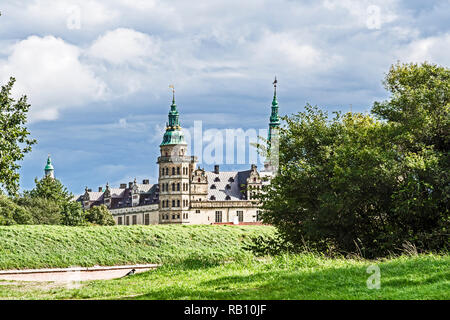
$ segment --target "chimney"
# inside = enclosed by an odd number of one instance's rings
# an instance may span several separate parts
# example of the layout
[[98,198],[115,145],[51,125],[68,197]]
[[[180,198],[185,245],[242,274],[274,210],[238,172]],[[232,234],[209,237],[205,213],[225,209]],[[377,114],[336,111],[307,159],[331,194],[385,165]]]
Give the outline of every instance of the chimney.
[[89,189],[86,191],[91,192],[92,192],[92,189]]
[[103,192],[103,188],[102,187],[98,187],[98,192]]
[[215,174],[219,174],[219,165],[215,165],[214,168],[214,172]]
[[120,185],[120,189],[126,189],[126,183],[121,183]]
[[132,188],[133,184],[133,182],[129,182],[128,185],[130,190]]
[[148,185],[149,184],[149,180],[148,179],[144,179],[143,181],[143,185],[144,184]]

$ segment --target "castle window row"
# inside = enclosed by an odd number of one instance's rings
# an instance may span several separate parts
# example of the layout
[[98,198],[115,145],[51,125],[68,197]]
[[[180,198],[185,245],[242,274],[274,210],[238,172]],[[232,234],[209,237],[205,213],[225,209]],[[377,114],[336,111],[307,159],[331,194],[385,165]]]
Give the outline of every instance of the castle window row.
[[[180,207],[181,201],[179,200],[172,200],[171,203],[170,200],[162,200],[161,205],[164,208],[176,207]],[[183,203],[183,207],[185,207],[189,205],[189,201],[184,199],[182,203]],[[170,202],[172,205],[170,207]]]
[[188,175],[188,168],[186,167],[171,167],[171,169],[168,167],[164,168],[161,168],[160,170],[160,174],[161,176],[180,175],[182,170],[182,174],[184,175]]
[[[181,184],[179,183],[172,183],[171,186],[171,191],[180,191],[180,188]],[[164,183],[166,184],[161,184],[161,192],[170,191],[169,187],[169,183]],[[183,191],[187,191],[189,190],[189,186],[188,183],[183,183]]]

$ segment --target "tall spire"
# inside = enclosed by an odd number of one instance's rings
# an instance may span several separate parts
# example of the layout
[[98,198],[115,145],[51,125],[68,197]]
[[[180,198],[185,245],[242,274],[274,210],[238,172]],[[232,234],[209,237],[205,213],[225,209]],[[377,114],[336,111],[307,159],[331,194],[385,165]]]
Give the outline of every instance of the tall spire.
[[48,154],[47,163],[44,169],[45,175],[46,176],[51,176],[49,177],[54,178],[54,168],[51,162],[50,154]]
[[161,145],[181,144],[185,144],[184,136],[179,123],[179,113],[177,109],[177,106],[175,102],[175,90],[173,85],[168,85],[172,90],[173,95],[172,104],[168,116],[168,122],[166,127],[166,131],[163,137],[163,141],[162,141]]
[[280,124],[280,119],[278,113],[278,104],[276,94],[277,83],[278,83],[276,75],[273,83],[274,89],[274,94],[272,103],[270,120],[269,125],[269,131],[268,138],[269,144],[270,144],[272,136],[274,132],[274,130],[278,129]]

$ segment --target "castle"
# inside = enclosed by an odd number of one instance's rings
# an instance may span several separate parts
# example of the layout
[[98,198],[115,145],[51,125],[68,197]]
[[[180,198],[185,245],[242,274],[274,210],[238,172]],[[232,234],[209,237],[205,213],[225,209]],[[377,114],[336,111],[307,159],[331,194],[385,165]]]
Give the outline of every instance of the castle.
[[[258,172],[256,165],[252,165],[248,170],[240,171],[221,171],[219,165],[214,165],[214,171],[210,172],[196,167],[198,157],[187,155],[187,145],[179,121],[179,114],[175,100],[175,95],[173,89],[173,97],[168,116],[168,121],[160,148],[160,155],[157,160],[159,168],[159,178],[157,184],[150,184],[149,180],[143,180],[141,184],[135,180],[126,184],[120,184],[119,188],[111,188],[107,182],[105,190],[102,186],[96,191],[86,188],[84,194],[77,197],[76,201],[81,202],[84,209],[103,204],[109,208],[117,225],[184,224],[247,223],[258,223],[260,219],[260,210],[254,197],[256,193],[261,192],[263,184],[268,183],[276,170],[269,159],[265,161],[265,170]],[[275,77],[274,86],[274,93],[270,118],[268,139],[269,145],[279,127],[278,104],[276,96],[276,87],[277,81]],[[49,157],[45,173],[53,175],[53,168]]]

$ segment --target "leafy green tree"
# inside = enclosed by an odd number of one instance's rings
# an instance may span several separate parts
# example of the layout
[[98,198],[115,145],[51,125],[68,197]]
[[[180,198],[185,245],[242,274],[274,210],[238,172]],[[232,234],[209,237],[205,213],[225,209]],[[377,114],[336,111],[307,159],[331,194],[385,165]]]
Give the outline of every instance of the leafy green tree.
[[99,206],[95,206],[88,209],[86,213],[86,220],[94,224],[101,225],[115,225],[115,222],[112,216],[112,215],[108,209],[105,205],[101,205]]
[[410,238],[413,243],[422,248],[442,247],[448,242],[450,189],[450,181],[449,177],[450,169],[449,147],[450,135],[450,69],[428,63],[418,64],[397,64],[392,66],[384,82],[385,87],[391,94],[388,100],[374,103],[372,112],[381,119],[386,120],[395,128],[391,137],[397,146],[402,165],[401,178],[398,185],[398,189],[392,195],[393,202],[392,207],[397,218],[403,222],[400,226],[401,236]]
[[23,96],[16,102],[11,96],[11,91],[15,81],[15,78],[10,78],[9,82],[5,85],[1,87],[0,96],[0,186],[0,194],[4,188],[10,195],[16,195],[19,187],[19,173],[17,172],[20,166],[17,162],[23,159],[25,154],[31,151],[31,147],[37,141],[29,138],[29,133],[25,125],[27,121],[27,116],[30,106],[27,102],[27,97]]
[[70,202],[66,202],[63,206],[62,211],[62,221],[61,221],[63,225],[74,226],[82,226],[87,224],[86,217],[86,215],[82,208],[80,202],[71,201]]
[[53,178],[49,176],[46,176],[39,180],[36,177],[35,180],[36,187],[29,191],[25,191],[25,195],[34,198],[43,198],[55,201],[56,202],[61,205],[72,200],[73,194],[67,190],[67,188],[57,179]]
[[32,224],[32,217],[30,213],[24,208],[18,205],[12,200],[4,195],[0,195],[0,225],[28,224]]
[[57,225],[61,223],[61,208],[59,204],[53,200],[39,197],[34,198],[30,197],[21,197],[16,200],[16,203],[22,207],[30,213],[32,217],[32,224],[40,224]]
[[446,250],[448,243],[449,214],[448,205],[450,192],[448,146],[448,114],[450,82],[447,69],[427,64],[420,65],[398,65],[392,67],[386,78],[385,85],[392,95],[388,101],[374,104],[373,112],[379,119],[360,114],[337,114],[333,120],[319,109],[307,106],[306,111],[284,118],[286,125],[280,129],[279,164],[278,174],[260,196],[263,209],[262,220],[277,226],[282,237],[298,247],[305,244],[323,251],[330,250],[359,253],[367,257],[380,256],[400,251],[403,244],[409,242],[421,250]]

